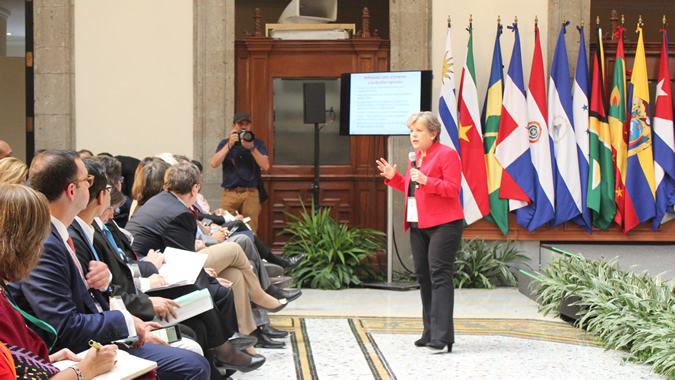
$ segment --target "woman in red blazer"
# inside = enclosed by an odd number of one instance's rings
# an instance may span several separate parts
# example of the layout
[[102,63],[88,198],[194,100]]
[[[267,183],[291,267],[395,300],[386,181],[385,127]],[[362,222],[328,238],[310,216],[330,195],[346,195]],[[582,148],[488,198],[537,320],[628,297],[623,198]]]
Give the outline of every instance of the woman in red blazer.
[[446,349],[451,352],[454,341],[453,311],[454,297],[453,271],[456,254],[460,244],[463,230],[463,212],[460,201],[461,179],[461,168],[459,156],[455,150],[440,143],[440,124],[436,116],[430,112],[420,112],[412,115],[407,122],[410,132],[410,138],[415,151],[415,164],[409,163],[405,178],[396,172],[396,165],[392,166],[382,158],[376,161],[382,176],[386,178],[384,183],[406,194],[405,230],[411,229],[410,237],[416,276],[421,288],[424,330],[421,338],[416,341],[414,345],[438,351]]

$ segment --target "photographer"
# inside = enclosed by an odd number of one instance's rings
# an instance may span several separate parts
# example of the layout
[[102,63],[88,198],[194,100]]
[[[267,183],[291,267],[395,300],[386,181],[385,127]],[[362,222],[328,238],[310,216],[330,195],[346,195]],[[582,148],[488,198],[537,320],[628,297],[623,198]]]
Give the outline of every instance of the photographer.
[[214,155],[211,160],[211,166],[215,168],[222,164],[223,181],[221,185],[223,190],[220,207],[234,215],[238,213],[251,218],[249,224],[254,233],[257,232],[259,214],[261,210],[261,205],[258,187],[258,182],[260,178],[260,171],[269,169],[270,165],[265,145],[262,140],[256,138],[251,130],[252,126],[250,115],[242,112],[234,115],[232,129],[229,137],[220,142]]

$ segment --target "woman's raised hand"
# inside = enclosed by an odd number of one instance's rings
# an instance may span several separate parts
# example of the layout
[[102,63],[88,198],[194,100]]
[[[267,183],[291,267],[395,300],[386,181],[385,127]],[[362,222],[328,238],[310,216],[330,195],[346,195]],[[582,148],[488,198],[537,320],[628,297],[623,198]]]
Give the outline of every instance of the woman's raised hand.
[[396,163],[393,167],[383,158],[378,159],[380,160],[376,160],[377,165],[381,175],[390,180],[394,177],[397,172],[396,171],[397,167]]

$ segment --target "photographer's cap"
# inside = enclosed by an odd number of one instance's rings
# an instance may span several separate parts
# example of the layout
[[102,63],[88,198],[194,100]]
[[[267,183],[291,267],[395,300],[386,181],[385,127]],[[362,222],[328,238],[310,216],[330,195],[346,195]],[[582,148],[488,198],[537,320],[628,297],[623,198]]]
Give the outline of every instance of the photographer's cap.
[[251,121],[251,118],[249,114],[244,112],[239,112],[241,113],[236,113],[233,118],[233,124],[236,124],[244,120]]

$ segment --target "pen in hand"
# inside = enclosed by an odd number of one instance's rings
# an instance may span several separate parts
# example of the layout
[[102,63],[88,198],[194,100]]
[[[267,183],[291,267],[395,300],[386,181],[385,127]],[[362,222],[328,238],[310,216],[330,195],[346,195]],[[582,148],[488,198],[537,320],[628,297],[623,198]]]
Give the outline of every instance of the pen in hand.
[[89,345],[97,350],[100,350],[102,347],[103,346],[99,343],[93,340],[89,340]]

